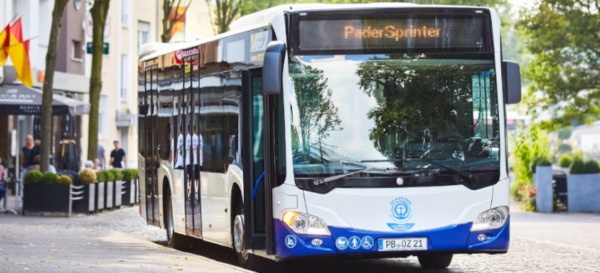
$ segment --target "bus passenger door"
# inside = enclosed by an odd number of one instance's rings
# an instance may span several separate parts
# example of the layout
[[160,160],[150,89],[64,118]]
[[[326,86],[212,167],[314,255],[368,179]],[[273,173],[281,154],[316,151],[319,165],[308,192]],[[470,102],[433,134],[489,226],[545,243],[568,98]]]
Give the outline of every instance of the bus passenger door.
[[145,123],[145,136],[146,134],[145,143],[145,172],[146,200],[147,222],[153,225],[160,226],[158,214],[159,213],[157,191],[157,176],[156,159],[157,153],[155,144],[154,132],[157,125],[157,111],[156,107],[157,101],[157,65],[146,67],[145,76],[145,87],[146,103],[148,107]]
[[244,184],[244,234],[250,235],[244,238],[245,249],[266,250],[266,254],[273,254],[272,250],[273,226],[270,184],[266,182],[270,175],[265,172],[265,160],[269,160],[268,151],[265,145],[266,140],[264,136],[269,134],[268,129],[265,125],[265,115],[269,110],[264,101],[269,98],[263,97],[262,88],[262,72],[260,69],[244,71],[243,79],[242,112],[242,122],[243,138],[242,153]]

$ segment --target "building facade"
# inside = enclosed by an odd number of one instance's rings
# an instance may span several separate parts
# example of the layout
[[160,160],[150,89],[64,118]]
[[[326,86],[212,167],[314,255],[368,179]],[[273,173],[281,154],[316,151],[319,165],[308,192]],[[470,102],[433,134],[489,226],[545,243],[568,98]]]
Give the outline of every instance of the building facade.
[[[86,7],[86,0],[72,0],[66,5],[62,19],[62,27],[57,52],[53,90],[55,95],[64,96],[82,101],[86,100],[89,89],[89,79],[85,74],[85,63],[83,43],[85,38],[84,31],[81,27],[85,17]],[[24,40],[30,39],[29,57],[34,83],[34,88],[41,90],[45,77],[44,73],[46,66],[45,59],[47,55],[54,0],[0,0],[0,24],[2,28],[14,20],[21,18]],[[33,133],[33,116],[0,116],[0,157],[6,158],[14,156],[19,149],[11,149],[11,146],[22,147],[26,136]],[[5,66],[0,68],[0,87],[17,83],[15,70],[10,59]],[[60,126],[54,126],[53,152],[60,139]],[[88,116],[76,116],[76,127],[81,128],[81,122]],[[59,124],[60,117],[54,117],[54,123]],[[77,137],[81,137],[81,131],[77,130]],[[81,151],[81,142],[77,139],[78,143]],[[14,139],[10,134],[15,134]]]
[[[110,153],[114,148],[113,142],[118,139],[127,156],[127,167],[137,167],[137,148],[138,144],[137,127],[137,86],[138,76],[137,69],[138,51],[141,45],[151,42],[160,42],[163,28],[163,0],[112,0],[110,4],[104,41],[109,47],[109,52],[103,57],[102,78],[103,82],[99,110],[99,130],[98,143],[104,147],[106,160],[110,162]],[[214,35],[209,15],[209,6],[205,0],[182,0],[180,10],[190,4],[183,18],[177,22],[171,42],[187,42],[201,39]],[[89,78],[91,71],[91,54],[85,54],[86,64],[85,75]],[[89,125],[86,119],[83,123],[83,132],[88,131]],[[86,36],[85,43],[91,42],[91,34]],[[87,150],[83,150],[82,158],[87,158]],[[87,148],[87,136],[82,141]]]

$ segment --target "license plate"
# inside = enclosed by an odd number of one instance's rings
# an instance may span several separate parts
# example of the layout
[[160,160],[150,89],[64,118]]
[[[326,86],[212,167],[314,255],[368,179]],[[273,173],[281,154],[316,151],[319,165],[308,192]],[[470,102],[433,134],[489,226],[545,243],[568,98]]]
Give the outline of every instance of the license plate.
[[378,243],[378,251],[403,251],[424,250],[428,250],[428,243],[427,238],[396,238],[394,239],[379,239]]

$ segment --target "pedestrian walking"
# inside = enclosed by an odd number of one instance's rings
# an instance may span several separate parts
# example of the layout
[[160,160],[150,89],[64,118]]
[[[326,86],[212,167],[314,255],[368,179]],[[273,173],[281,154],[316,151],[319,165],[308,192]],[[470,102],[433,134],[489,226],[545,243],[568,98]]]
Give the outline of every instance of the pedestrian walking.
[[111,158],[110,162],[111,166],[115,169],[121,169],[126,167],[126,163],[127,159],[125,151],[122,149],[120,147],[119,141],[115,140],[114,143],[115,149],[111,152],[110,157]]
[[104,169],[105,157],[105,150],[103,146],[102,145],[98,145],[98,157],[100,169]]

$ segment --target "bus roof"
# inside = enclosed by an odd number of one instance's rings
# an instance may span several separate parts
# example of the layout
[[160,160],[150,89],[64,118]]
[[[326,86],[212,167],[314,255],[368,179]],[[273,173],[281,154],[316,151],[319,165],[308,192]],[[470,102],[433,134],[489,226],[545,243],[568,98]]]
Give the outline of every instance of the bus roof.
[[[244,16],[231,23],[229,31],[215,36],[188,43],[167,43],[153,42],[142,45],[139,51],[139,61],[150,60],[162,55],[179,50],[185,49],[247,31],[270,25],[274,16],[285,11],[301,11],[336,10],[355,10],[366,9],[389,8],[413,8],[417,7],[422,8],[473,8],[473,6],[447,5],[426,5],[410,3],[380,3],[358,4],[332,4],[313,3],[309,4],[294,4],[280,5]],[[487,9],[487,7],[477,7],[483,9]]]

